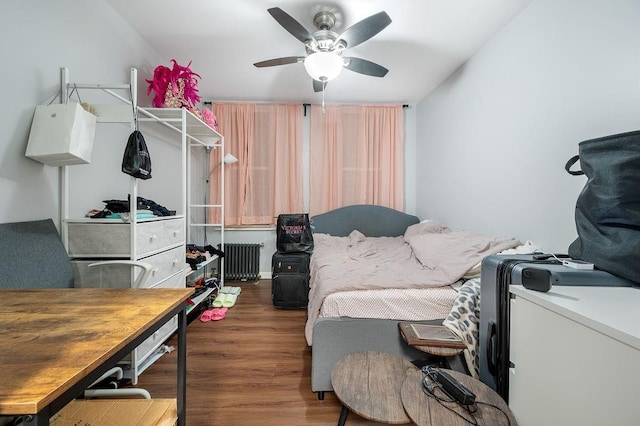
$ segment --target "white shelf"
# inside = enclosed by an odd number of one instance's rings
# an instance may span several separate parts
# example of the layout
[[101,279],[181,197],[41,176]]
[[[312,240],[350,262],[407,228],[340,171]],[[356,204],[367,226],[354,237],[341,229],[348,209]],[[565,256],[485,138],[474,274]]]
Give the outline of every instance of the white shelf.
[[141,122],[160,122],[182,134],[183,122],[188,137],[204,146],[211,147],[221,146],[222,135],[209,126],[189,111],[183,108],[146,108],[138,107],[139,114],[138,119]]
[[193,309],[194,309],[198,307],[214,290],[213,288],[209,288],[197,296],[192,298],[191,297],[191,301],[195,304],[188,306],[186,311],[188,315]]
[[196,272],[202,268],[208,265],[214,261],[218,260],[218,255],[212,255],[211,257],[203,262],[197,264],[195,270],[191,269],[190,269],[186,275],[187,277]]
[[[124,220],[116,218],[88,218],[67,218],[63,220],[66,223],[105,223],[109,224],[116,223],[116,224],[123,223],[131,224],[131,220]],[[138,223],[177,219],[178,218],[185,218],[185,215],[174,215],[170,216],[155,216],[151,218],[138,218],[136,222]]]

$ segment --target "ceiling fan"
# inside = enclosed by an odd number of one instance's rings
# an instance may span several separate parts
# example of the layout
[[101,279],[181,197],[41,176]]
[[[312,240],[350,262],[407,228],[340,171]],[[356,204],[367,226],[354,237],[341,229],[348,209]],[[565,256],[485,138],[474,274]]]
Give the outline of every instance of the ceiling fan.
[[341,56],[346,49],[354,47],[366,41],[376,35],[391,23],[390,17],[383,11],[370,16],[354,24],[339,35],[332,30],[336,21],[335,15],[329,11],[318,12],[312,19],[318,31],[311,33],[295,19],[278,7],[267,9],[273,18],[285,29],[304,44],[307,56],[295,56],[276,58],[255,63],[255,67],[266,67],[297,63],[303,63],[308,73],[313,79],[313,88],[315,92],[323,91],[328,81],[338,76],[343,68],[366,75],[378,77],[384,77],[388,71],[385,67],[362,58]]

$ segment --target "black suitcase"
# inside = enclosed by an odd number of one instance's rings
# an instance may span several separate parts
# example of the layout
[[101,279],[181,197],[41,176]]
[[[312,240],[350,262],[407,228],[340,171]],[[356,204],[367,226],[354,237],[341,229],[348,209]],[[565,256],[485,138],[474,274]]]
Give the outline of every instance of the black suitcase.
[[306,253],[289,253],[275,252],[272,257],[272,301],[275,307],[287,309],[297,309],[306,308],[308,304],[309,283],[310,277],[309,271],[310,255]]
[[295,272],[309,274],[310,255],[306,253],[287,253],[275,252],[272,257],[272,274],[285,273],[291,273]]
[[509,285],[522,285],[527,288],[539,291],[548,291],[552,285],[569,286],[633,286],[634,283],[601,270],[573,269],[563,265],[555,259],[539,255],[492,255],[484,258],[482,262],[480,300],[479,379],[497,392],[508,403],[508,379],[510,365],[509,356],[510,310]]
[[277,274],[272,277],[272,299],[273,303],[276,308],[291,309],[299,309],[306,308],[308,304],[309,282],[309,274],[303,273],[297,273],[281,273]]

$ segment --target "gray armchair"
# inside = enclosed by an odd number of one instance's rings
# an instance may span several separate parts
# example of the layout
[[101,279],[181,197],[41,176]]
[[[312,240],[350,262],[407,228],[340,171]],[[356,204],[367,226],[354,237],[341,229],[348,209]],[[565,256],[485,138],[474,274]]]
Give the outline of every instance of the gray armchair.
[[[2,257],[0,264],[0,288],[73,288],[74,278],[70,261],[53,221],[49,219],[41,220],[0,224],[0,253]],[[144,269],[132,287],[138,287],[148,278],[152,268],[149,264],[137,261],[115,260],[109,261],[96,262],[88,266],[93,267],[111,264],[125,264]]]
[[73,287],[73,274],[70,261],[52,219],[43,220],[0,224],[0,251],[2,258],[0,265],[0,288],[68,288]]

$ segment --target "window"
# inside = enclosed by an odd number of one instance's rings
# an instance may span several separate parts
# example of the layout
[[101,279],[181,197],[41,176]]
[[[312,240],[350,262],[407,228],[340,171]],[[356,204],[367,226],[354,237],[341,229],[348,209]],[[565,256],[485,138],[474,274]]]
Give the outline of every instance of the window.
[[[404,206],[404,120],[402,106],[359,106],[339,105],[322,107],[313,105],[310,110],[309,169],[309,188],[303,188],[303,106],[299,104],[272,104],[218,103],[213,106],[221,132],[225,137],[225,151],[237,157],[239,162],[225,166],[225,225],[273,225],[278,214],[309,211],[313,215],[343,206],[355,204],[374,204],[402,210]],[[219,200],[215,180],[220,178],[215,172],[212,177],[210,200]],[[219,212],[213,210],[209,222],[220,222]],[[304,206],[304,193],[309,192],[309,209]],[[219,163],[221,157],[213,155],[211,167]]]
[[[299,104],[248,104],[220,103],[213,105],[213,110],[216,115],[221,133],[225,138],[225,151],[237,157],[239,161],[225,168],[225,225],[272,225],[278,214],[304,211],[302,181],[302,132],[303,106]],[[211,200],[220,199],[217,195],[217,185],[213,184],[211,188]],[[220,218],[212,217],[211,222],[220,221]],[[211,178],[212,182],[219,177],[214,174]],[[212,215],[220,214],[214,211]]]
[[347,205],[358,204],[374,204],[402,210],[404,206],[404,133],[402,106],[352,106],[342,105],[321,107],[313,105],[311,109],[310,136],[310,214],[317,214]]

